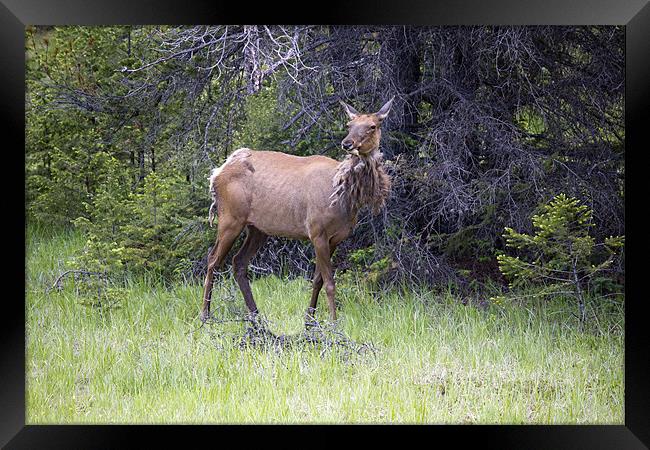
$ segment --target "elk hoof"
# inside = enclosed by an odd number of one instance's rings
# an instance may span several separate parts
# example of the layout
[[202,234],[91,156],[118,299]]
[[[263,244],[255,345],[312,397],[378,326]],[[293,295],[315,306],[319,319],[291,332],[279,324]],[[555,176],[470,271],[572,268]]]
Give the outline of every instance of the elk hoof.
[[340,319],[334,319],[330,318],[326,323],[326,327],[330,330],[332,331],[336,331],[340,329]]
[[251,328],[256,329],[261,328],[263,325],[257,311],[253,311],[255,312],[250,312],[246,315],[245,320],[249,322]]
[[200,319],[202,323],[205,323],[208,319],[210,317],[210,313],[207,311],[205,310],[200,313]]

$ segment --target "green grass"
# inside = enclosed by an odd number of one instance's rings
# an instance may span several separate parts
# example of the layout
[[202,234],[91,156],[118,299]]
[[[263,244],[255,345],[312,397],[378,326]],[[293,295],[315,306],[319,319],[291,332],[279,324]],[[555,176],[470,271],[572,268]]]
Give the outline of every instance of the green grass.
[[[115,303],[111,309],[92,306],[92,296],[77,294],[69,281],[61,291],[44,292],[64,269],[64,262],[83,247],[83,238],[72,232],[58,233],[39,230],[27,233],[27,297],[26,420],[28,424],[69,423],[395,423],[624,423],[624,350],[622,305],[612,305],[606,315],[602,310],[586,331],[580,331],[573,316],[575,308],[562,299],[544,304],[508,301],[502,306],[464,306],[450,294],[421,290],[377,296],[362,286],[342,285],[338,288],[340,328],[350,339],[371,344],[377,351],[347,357],[337,350],[321,353],[318,349],[298,346],[284,350],[241,348],[229,339],[216,337],[217,326],[199,328],[200,284],[164,287],[154,280],[132,279],[113,293]],[[310,288],[306,281],[266,277],[252,282],[257,303],[275,333],[300,334]],[[215,286],[213,309],[219,310],[219,297],[229,291],[230,284]],[[231,336],[242,332],[243,324],[222,325]],[[326,300],[321,294],[318,319],[326,319]],[[235,303],[244,305],[239,293]]]

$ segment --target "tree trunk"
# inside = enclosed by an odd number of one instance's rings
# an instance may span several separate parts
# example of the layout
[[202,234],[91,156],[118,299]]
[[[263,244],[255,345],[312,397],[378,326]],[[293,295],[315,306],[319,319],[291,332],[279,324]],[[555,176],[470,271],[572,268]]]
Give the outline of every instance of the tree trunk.
[[385,129],[393,134],[398,139],[393,142],[386,142],[383,151],[386,157],[390,159],[408,150],[407,138],[415,138],[419,125],[417,108],[421,100],[420,94],[416,94],[412,97],[406,97],[410,93],[416,91],[421,81],[422,75],[420,66],[421,62],[420,47],[417,30],[412,27],[395,27],[387,30],[382,39],[382,51],[389,60],[387,65],[390,69],[382,82],[383,87],[381,91],[386,96],[380,101],[384,102],[388,100],[390,96],[397,95],[393,104],[394,112],[388,117]]
[[579,320],[581,329],[583,328],[586,320],[586,316],[583,293],[578,275],[576,264],[574,262],[573,269],[573,279],[574,287],[578,301],[579,313]]
[[144,180],[145,176],[145,154],[144,149],[140,148],[138,151],[139,172],[139,176],[138,181]]

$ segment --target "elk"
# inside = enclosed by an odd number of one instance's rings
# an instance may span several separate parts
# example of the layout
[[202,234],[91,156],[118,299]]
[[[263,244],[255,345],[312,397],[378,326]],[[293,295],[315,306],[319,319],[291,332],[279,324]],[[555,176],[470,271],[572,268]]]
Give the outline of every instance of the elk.
[[212,203],[209,212],[209,222],[212,227],[215,213],[218,217],[217,240],[208,254],[207,274],[204,283],[203,305],[200,318],[204,323],[209,317],[214,270],[220,267],[233,244],[242,231],[246,229],[246,237],[243,244],[232,260],[234,276],[252,317],[258,312],[247,277],[248,264],[270,235],[311,241],[315,249],[316,262],[310,303],[306,313],[306,324],[314,316],[321,287],[325,286],[331,322],[336,322],[335,285],[331,260],[332,255],[337,246],[350,235],[356,224],[358,211],[367,205],[376,215],[383,206],[390,192],[391,180],[384,170],[379,147],[382,121],[388,116],[394,96],[375,113],[361,114],[344,102],[340,102],[349,117],[348,133],[340,145],[349,154],[341,161],[318,155],[303,157],[272,151],[260,151],[243,148],[234,151],[220,167],[214,169],[209,178]]

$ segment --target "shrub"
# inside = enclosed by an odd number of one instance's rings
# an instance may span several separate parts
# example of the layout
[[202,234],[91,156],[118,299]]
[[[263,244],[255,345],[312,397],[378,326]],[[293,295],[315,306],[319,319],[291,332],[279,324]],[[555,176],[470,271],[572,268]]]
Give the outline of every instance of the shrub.
[[125,193],[122,184],[127,181],[119,176],[118,163],[112,158],[107,163],[106,178],[91,201],[85,204],[88,217],[77,218],[74,223],[83,230],[87,237],[87,246],[77,263],[87,270],[115,272],[125,270],[135,273],[153,272],[167,278],[186,274],[191,263],[189,259],[204,254],[209,242],[205,217],[195,217],[189,186],[178,174],[152,172],[143,179],[141,185],[133,192]]

